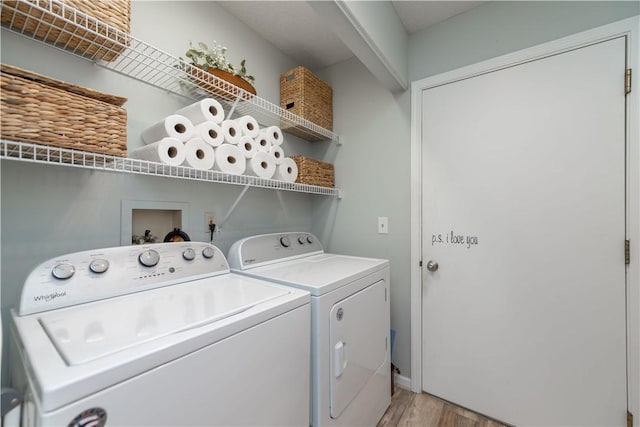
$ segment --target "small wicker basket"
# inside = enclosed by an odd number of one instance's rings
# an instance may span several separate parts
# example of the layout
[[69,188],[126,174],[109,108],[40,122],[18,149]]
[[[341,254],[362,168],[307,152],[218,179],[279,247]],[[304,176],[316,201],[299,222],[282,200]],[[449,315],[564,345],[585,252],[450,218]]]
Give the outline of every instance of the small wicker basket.
[[[281,75],[280,80],[280,107],[309,121],[323,128],[331,131],[333,127],[333,118],[332,91],[331,87],[306,68],[299,66]],[[281,123],[282,130],[310,141],[316,141],[320,139],[310,137],[306,129]]]
[[334,168],[333,164],[299,155],[292,155],[291,157],[295,162],[298,168],[298,175],[296,181],[298,183],[335,188]]
[[131,4],[129,0],[2,0],[1,22],[12,30],[31,34],[36,38],[53,44],[64,49],[95,60],[114,61],[129,43]]
[[126,135],[127,113],[121,106],[127,99],[61,81],[5,64],[0,64],[1,93],[0,136],[4,139],[22,142],[29,142],[90,152],[119,156],[127,156],[127,140]]
[[192,81],[198,86],[210,92],[218,98],[221,98],[229,102],[234,102],[239,95],[244,100],[251,100],[256,94],[256,90],[251,84],[242,78],[226,71],[212,68],[206,71],[203,70],[199,67],[190,64],[185,66],[186,72],[192,77]]

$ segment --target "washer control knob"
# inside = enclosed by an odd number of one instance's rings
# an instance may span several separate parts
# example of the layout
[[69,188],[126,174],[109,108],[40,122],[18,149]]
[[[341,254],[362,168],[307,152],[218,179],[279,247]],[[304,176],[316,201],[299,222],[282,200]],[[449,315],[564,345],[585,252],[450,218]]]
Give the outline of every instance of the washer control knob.
[[214,249],[212,247],[208,246],[202,250],[202,254],[204,258],[209,259],[213,258],[215,253]]
[[313,237],[310,235],[309,235],[306,237],[306,241],[310,244],[314,243]]
[[299,244],[300,244],[304,245],[306,242],[306,238],[305,240],[304,236],[300,236],[298,239]]
[[158,264],[160,258],[160,254],[156,250],[151,249],[141,252],[138,258],[140,263],[144,266],[148,267],[152,267]]
[[95,259],[90,263],[89,268],[92,272],[99,274],[103,273],[107,271],[110,265],[108,261],[105,259]]
[[190,261],[194,260],[196,256],[196,253],[194,249],[190,248],[189,248],[184,251],[183,251],[182,255],[185,260]]
[[71,278],[75,272],[75,268],[73,265],[66,263],[61,263],[56,265],[55,265],[52,271],[52,275],[57,279],[63,280]]
[[284,248],[289,247],[291,243],[290,242],[289,238],[285,236],[284,236],[280,238],[280,243]]

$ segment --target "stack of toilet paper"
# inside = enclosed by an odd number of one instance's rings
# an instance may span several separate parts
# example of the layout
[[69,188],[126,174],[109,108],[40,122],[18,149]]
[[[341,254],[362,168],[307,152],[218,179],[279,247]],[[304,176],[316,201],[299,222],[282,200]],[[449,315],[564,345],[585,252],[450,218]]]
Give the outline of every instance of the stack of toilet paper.
[[298,174],[297,166],[293,159],[286,157],[282,147],[284,139],[281,129],[276,126],[260,127],[256,119],[248,114],[235,119],[225,119],[225,113],[221,104],[213,98],[207,98],[183,108],[145,129],[141,136],[146,145],[130,152],[130,157],[177,166],[186,166],[203,170],[214,170],[230,174],[240,175],[244,174],[263,178],[294,182]]

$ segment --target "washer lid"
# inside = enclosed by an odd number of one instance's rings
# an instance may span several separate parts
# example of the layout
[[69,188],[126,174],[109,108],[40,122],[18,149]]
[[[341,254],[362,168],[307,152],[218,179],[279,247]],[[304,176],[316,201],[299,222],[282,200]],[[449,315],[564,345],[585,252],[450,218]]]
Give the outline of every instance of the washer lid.
[[254,306],[287,294],[287,290],[258,283],[236,280],[231,276],[227,276],[227,280],[216,280],[215,286],[211,280],[205,279],[177,286],[166,287],[152,292],[143,292],[42,314],[39,318],[40,323],[67,365],[80,365],[157,338],[209,324],[244,311]]
[[388,267],[390,261],[383,259],[367,258],[323,253],[298,259],[279,262],[264,266],[242,271],[242,273],[253,277],[261,278],[306,290],[316,297],[332,291],[381,269]]
[[[33,383],[34,395],[42,412],[52,411],[179,358],[226,339],[269,320],[311,303],[309,292],[231,273],[220,275],[85,304],[42,313],[20,316],[11,309],[12,327],[17,350]],[[95,340],[96,324],[103,328],[104,338]],[[71,359],[71,366],[64,358]]]

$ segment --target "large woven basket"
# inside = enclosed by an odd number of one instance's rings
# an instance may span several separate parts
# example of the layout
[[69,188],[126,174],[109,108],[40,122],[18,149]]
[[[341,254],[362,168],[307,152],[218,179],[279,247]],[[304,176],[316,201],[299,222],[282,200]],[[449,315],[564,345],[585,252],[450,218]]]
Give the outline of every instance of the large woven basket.
[[295,162],[298,168],[298,174],[296,182],[299,183],[333,188],[335,185],[334,168],[333,164],[299,155],[292,155],[291,157]]
[[129,43],[131,0],[2,0],[1,22],[12,30],[33,35],[37,39],[43,40],[75,53],[95,60],[114,61]]
[[127,99],[57,80],[15,67],[0,63],[1,93],[0,136],[4,139],[22,142],[29,142],[117,156],[127,156],[127,140],[126,136],[127,114],[121,106]]
[[[280,107],[327,130],[333,130],[333,118],[332,91],[331,87],[306,68],[299,66],[281,75],[280,80]],[[308,131],[296,125],[289,125],[281,123],[282,130],[310,141],[320,140],[310,136]]]

